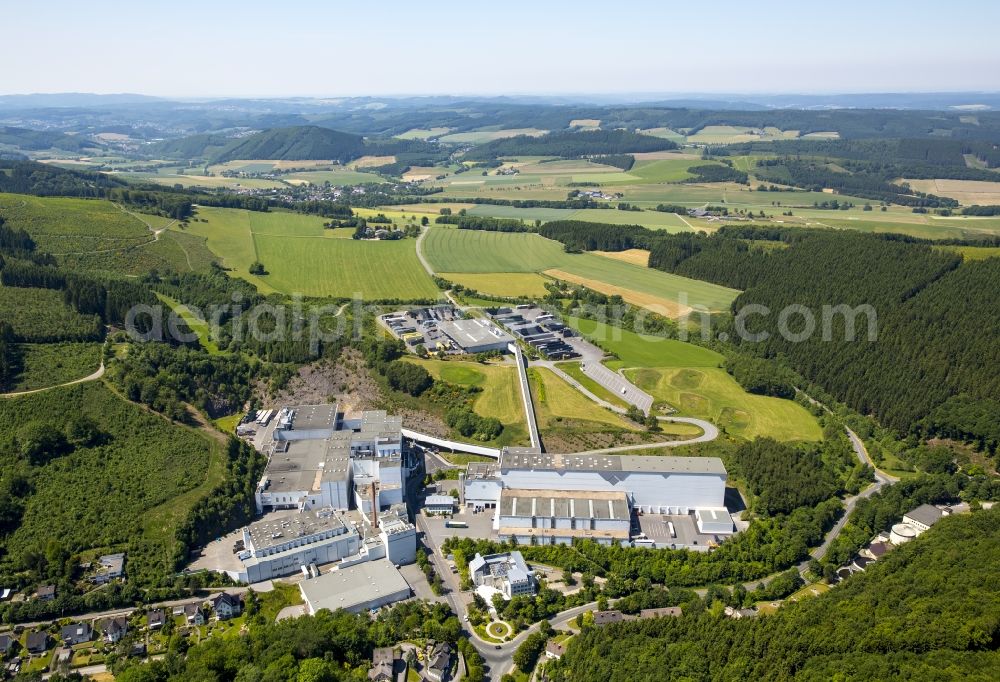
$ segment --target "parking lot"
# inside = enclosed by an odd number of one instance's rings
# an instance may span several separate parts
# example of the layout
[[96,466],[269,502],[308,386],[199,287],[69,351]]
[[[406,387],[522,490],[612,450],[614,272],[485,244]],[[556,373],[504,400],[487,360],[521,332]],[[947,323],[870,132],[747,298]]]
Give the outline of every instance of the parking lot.
[[461,349],[446,335],[438,329],[438,322],[461,319],[462,313],[449,305],[411,310],[402,310],[380,316],[379,321],[395,337],[405,342],[408,349],[413,350],[417,345],[422,345],[429,351],[439,351],[447,353],[462,353]]
[[499,308],[493,316],[494,321],[508,329],[514,336],[549,358],[555,360],[565,360],[576,359],[580,354],[571,342],[574,332],[555,316],[536,306],[521,305],[513,308],[509,307]]
[[616,396],[637,407],[648,415],[654,402],[652,396],[638,388],[618,374],[599,362],[581,362],[581,369],[585,374]]

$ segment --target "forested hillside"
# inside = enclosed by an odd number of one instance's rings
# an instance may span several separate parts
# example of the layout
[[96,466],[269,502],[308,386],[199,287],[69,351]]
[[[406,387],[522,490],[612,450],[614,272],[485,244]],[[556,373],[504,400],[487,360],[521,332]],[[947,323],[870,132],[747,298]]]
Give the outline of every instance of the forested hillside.
[[216,154],[214,161],[226,161],[236,159],[281,159],[285,160],[328,159],[345,163],[366,154],[363,137],[314,126],[300,126],[302,127],[279,128],[263,131],[247,137],[234,140]]
[[555,156],[569,158],[593,155],[619,155],[632,153],[676,149],[678,145],[670,140],[648,136],[622,130],[603,131],[556,132],[536,137],[523,135],[493,141],[479,146],[470,151],[465,157],[474,160],[490,160],[504,156]]
[[901,547],[829,592],[797,603],[786,603],[776,614],[755,619],[732,620],[690,603],[683,616],[588,628],[571,640],[564,658],[547,666],[548,675],[558,682],[604,682],[608,680],[833,680],[994,680],[1000,665],[997,643],[1000,638],[1000,586],[995,579],[995,567],[1000,560],[1000,509],[946,518],[916,541]]

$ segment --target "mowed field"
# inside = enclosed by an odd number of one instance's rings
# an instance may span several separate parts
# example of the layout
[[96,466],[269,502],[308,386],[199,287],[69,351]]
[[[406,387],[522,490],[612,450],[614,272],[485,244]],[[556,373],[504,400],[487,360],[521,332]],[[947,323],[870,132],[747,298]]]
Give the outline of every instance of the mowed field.
[[[415,240],[407,239],[393,241],[359,241],[344,238],[343,230],[324,230],[321,217],[274,211],[266,213],[204,207],[199,210],[198,217],[208,222],[193,222],[187,231],[205,238],[209,249],[218,256],[233,275],[249,280],[264,293],[277,292],[288,294],[298,293],[306,296],[347,298],[357,294],[368,299],[424,299],[438,297],[437,289],[418,261],[415,249]],[[248,274],[249,266],[256,261],[261,262],[269,274],[260,276]]]
[[539,136],[546,134],[547,130],[532,128],[500,129],[494,128],[484,128],[482,129],[446,135],[439,138],[441,142],[452,144],[483,144],[490,141],[522,135]]
[[700,367],[696,368],[641,368],[625,370],[625,375],[639,387],[677,410],[682,415],[708,419],[728,433],[751,439],[761,435],[784,441],[817,441],[822,439],[822,431],[816,419],[801,406],[793,401],[747,393],[724,369]]
[[544,284],[548,279],[535,273],[451,273],[439,272],[440,277],[486,295],[509,297],[542,297],[547,293]]
[[567,254],[560,243],[533,234],[492,232],[434,227],[428,233],[423,245],[425,255],[436,272],[464,273],[543,273],[552,277],[587,285],[595,290],[618,294],[634,303],[663,314],[675,315],[684,312],[685,306],[701,305],[711,310],[724,310],[738,294],[735,290],[670,274],[625,262],[591,254]]

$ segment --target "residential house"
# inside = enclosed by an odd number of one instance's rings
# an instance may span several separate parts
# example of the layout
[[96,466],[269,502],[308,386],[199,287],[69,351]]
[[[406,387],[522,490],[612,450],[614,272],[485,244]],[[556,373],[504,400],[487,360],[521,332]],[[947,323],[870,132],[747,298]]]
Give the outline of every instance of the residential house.
[[127,634],[128,628],[128,622],[127,618],[123,616],[105,619],[100,625],[105,641],[113,644],[118,642]]
[[451,645],[446,643],[437,643],[430,647],[427,653],[427,664],[424,671],[425,677],[433,682],[444,682],[449,679],[453,656],[453,651]]
[[758,612],[754,609],[737,609],[727,606],[724,610],[724,614],[728,617],[734,619],[752,618],[757,616]]
[[9,633],[0,634],[0,656],[6,656],[14,647],[17,640]]
[[593,613],[595,626],[601,626],[613,623],[623,622],[624,616],[620,610],[605,610],[603,611],[594,611]]
[[212,606],[219,620],[227,620],[237,616],[241,613],[242,607],[241,597],[223,592],[213,598],[211,601]]
[[99,557],[98,561],[99,567],[97,573],[90,579],[96,584],[104,584],[124,576],[124,569],[125,553],[117,553]]
[[205,624],[205,619],[203,611],[200,604],[188,604],[183,607],[184,613],[187,623],[191,625],[200,626]]
[[560,659],[565,653],[566,648],[564,644],[551,641],[547,643],[545,650],[545,654],[547,658],[556,660]]
[[83,643],[93,641],[93,631],[90,623],[78,622],[64,626],[61,630],[61,637],[65,646],[72,646]]
[[52,601],[56,596],[56,589],[55,585],[45,585],[38,587],[34,594],[35,598],[40,601]]
[[146,619],[147,621],[147,627],[151,630],[159,630],[164,626],[167,617],[164,609],[154,609],[147,613]]
[[395,682],[396,657],[394,647],[375,648],[372,657],[372,666],[368,672],[368,679],[373,682]]
[[34,654],[42,654],[48,649],[50,640],[48,632],[45,631],[29,632],[25,641],[25,645],[29,653]]
[[903,517],[903,523],[911,526],[916,529],[918,535],[927,530],[944,516],[943,512],[935,506],[928,504],[923,504],[907,513]]

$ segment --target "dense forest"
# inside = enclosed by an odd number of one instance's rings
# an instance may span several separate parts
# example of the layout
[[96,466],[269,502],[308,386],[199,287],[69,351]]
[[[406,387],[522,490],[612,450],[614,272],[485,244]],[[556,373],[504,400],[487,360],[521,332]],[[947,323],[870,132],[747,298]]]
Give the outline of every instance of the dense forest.
[[642,680],[713,680],[736,679],[773,680],[907,680],[993,680],[1000,663],[997,647],[1000,595],[993,571],[1000,558],[1000,510],[946,518],[918,540],[897,549],[830,592],[796,603],[787,603],[773,615],[739,620],[721,618],[716,609],[692,603],[681,617],[638,621],[601,627],[587,627],[570,642],[566,656],[546,668],[551,680],[581,682],[615,679]]
[[[945,435],[973,442],[993,453],[1000,445],[999,411],[996,396],[1000,395],[1000,313],[994,293],[1000,289],[1000,258],[967,263],[955,252],[938,249],[926,241],[898,235],[748,226],[722,227],[715,236],[687,233],[668,235],[641,227],[555,220],[540,227],[539,234],[565,243],[567,250],[601,250],[650,249],[648,267],[743,290],[732,306],[733,315],[762,309],[747,306],[764,306],[770,315],[747,314],[728,320],[726,331],[743,354],[782,359],[789,367],[863,414],[874,414],[882,423],[906,434]],[[788,378],[765,372],[745,358],[729,370],[753,392],[778,395],[789,393]],[[780,313],[801,305],[815,325],[815,332],[796,339],[807,323],[800,314]],[[758,241],[783,241],[789,248],[770,250],[753,247]],[[790,334],[779,334],[780,320],[788,321]],[[856,340],[845,340],[851,328],[856,332]],[[855,314],[857,306],[872,306]],[[871,322],[875,338],[867,336]]]
[[487,161],[500,157],[513,156],[552,156],[571,158],[599,155],[619,155],[633,153],[677,149],[677,144],[669,140],[621,130],[566,132],[555,132],[540,136],[521,135],[492,141],[476,147],[467,152],[465,159]]

